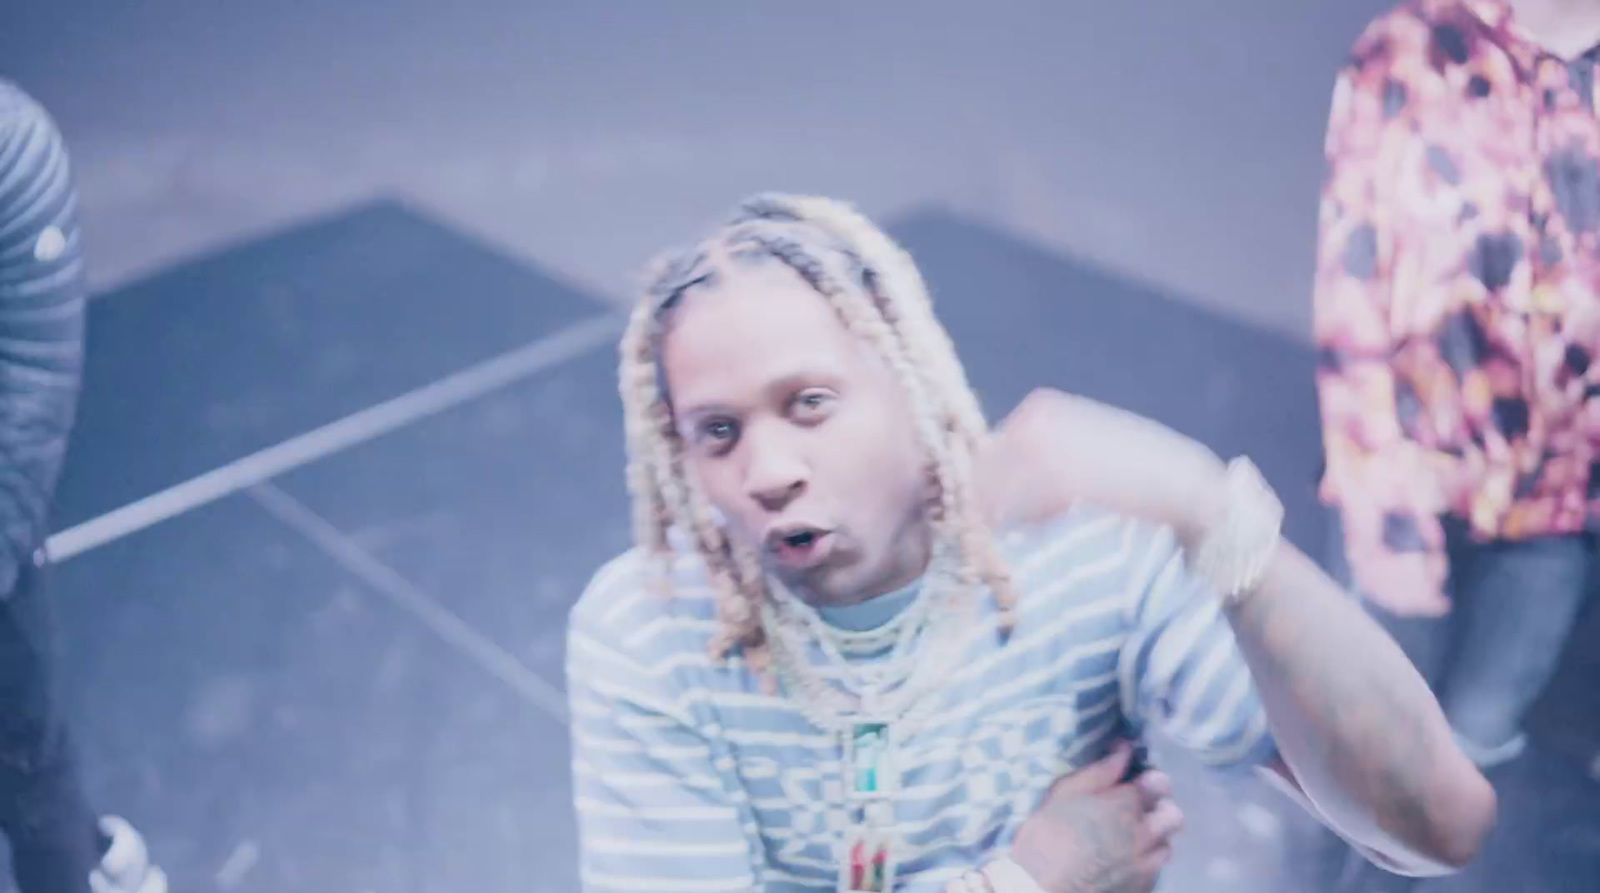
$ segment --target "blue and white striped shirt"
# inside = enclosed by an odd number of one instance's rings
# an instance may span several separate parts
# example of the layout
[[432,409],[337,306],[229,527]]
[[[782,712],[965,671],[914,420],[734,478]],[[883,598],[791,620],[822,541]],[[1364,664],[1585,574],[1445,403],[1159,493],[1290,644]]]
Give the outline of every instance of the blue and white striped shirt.
[[[1020,594],[1019,620],[1011,637],[981,636],[957,662],[918,728],[896,741],[895,835],[900,839],[897,890],[936,891],[957,875],[1006,852],[1015,833],[1054,779],[1104,754],[1116,738],[1152,727],[1215,766],[1257,764],[1273,752],[1264,712],[1230,628],[1211,592],[1185,572],[1181,551],[1169,530],[1082,508],[1057,520],[1003,536],[1002,547]],[[788,698],[764,694],[754,674],[737,659],[713,663],[706,648],[716,628],[713,596],[697,561],[679,561],[670,599],[647,590],[647,563],[633,551],[603,567],[572,612],[568,656],[575,790],[585,891],[755,891],[832,890],[837,882],[845,783],[840,740],[810,724]],[[994,630],[992,605],[980,621]]]

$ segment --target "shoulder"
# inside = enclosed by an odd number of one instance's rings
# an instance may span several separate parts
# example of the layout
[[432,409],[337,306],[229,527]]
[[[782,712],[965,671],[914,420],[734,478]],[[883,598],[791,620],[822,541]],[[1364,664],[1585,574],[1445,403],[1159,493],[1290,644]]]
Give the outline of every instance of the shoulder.
[[[1412,0],[1387,10],[1369,21],[1354,40],[1342,70],[1346,74],[1387,76],[1403,83],[1442,83],[1452,69],[1466,66],[1487,56],[1508,60],[1507,47],[1516,41],[1507,27],[1505,7],[1495,3],[1476,3],[1471,0]],[[1485,68],[1473,67],[1474,73],[1493,76],[1495,72],[1513,67],[1496,65]]]
[[1077,503],[1053,515],[1001,529],[1000,546],[1020,590],[1031,600],[1046,599],[1057,594],[1075,602],[1087,599],[1112,598],[1125,601],[1130,610],[1137,607],[1150,584],[1165,572],[1182,551],[1177,537],[1171,528],[1088,503]]
[[1058,517],[1080,503],[1097,503],[1142,517],[1182,524],[1216,498],[1222,463],[1207,447],[1151,418],[1093,398],[1049,388],[1039,388],[1030,393],[989,435],[975,462],[973,486],[985,521],[995,530]]
[[1434,32],[1436,27],[1470,27],[1468,23],[1482,23],[1465,0],[1408,0],[1377,14],[1364,25],[1353,42],[1347,64],[1359,66],[1379,59],[1424,54],[1438,37]]
[[1070,506],[1040,482],[1049,480],[1047,461],[1052,440],[1057,436],[1069,395],[1053,388],[1035,388],[986,435],[974,464],[974,487],[986,521],[995,529],[1037,527],[1060,518]]
[[1405,123],[1406,116],[1399,114],[1407,109],[1411,95],[1418,92],[1431,94],[1438,92],[1427,89],[1428,83],[1437,79],[1437,70],[1427,64],[1432,35],[1427,13],[1417,3],[1407,3],[1381,14],[1367,23],[1353,41],[1343,62],[1338,69],[1329,106],[1329,136],[1325,149],[1331,156],[1347,149],[1339,135],[1348,130],[1364,135],[1358,145],[1366,145],[1373,130],[1391,122]]
[[596,646],[645,669],[689,655],[704,655],[716,630],[715,600],[702,563],[692,556],[675,556],[663,589],[659,569],[651,557],[637,547],[616,557],[599,568],[568,615],[569,664],[582,664]]
[[6,152],[5,155],[14,155],[23,162],[32,154],[61,152],[60,135],[55,123],[47,111],[32,97],[13,82],[0,79],[0,148],[23,144],[29,151],[24,153]]
[[709,648],[719,628],[715,596],[702,560],[689,553],[675,555],[665,589],[661,587],[658,561],[642,550],[634,548],[600,567],[569,615],[565,669],[568,694],[575,712],[599,704],[604,709],[642,710],[706,732],[723,724],[728,711],[740,705],[739,699],[759,692],[759,681],[739,654],[714,659]]
[[[39,265],[28,273],[29,278],[48,274],[77,260],[74,192],[65,144],[47,111],[13,83],[0,79],[0,241],[37,239],[42,228],[50,224],[66,231],[65,250],[38,257]],[[30,256],[25,262],[34,263]]]

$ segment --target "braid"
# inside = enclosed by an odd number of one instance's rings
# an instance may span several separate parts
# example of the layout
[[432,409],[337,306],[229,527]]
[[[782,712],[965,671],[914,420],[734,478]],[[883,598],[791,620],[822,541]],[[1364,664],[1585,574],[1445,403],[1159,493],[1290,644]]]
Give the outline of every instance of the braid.
[[910,363],[930,378],[928,393],[938,401],[931,407],[952,435],[948,457],[951,465],[939,478],[942,515],[953,528],[964,562],[963,571],[986,584],[995,594],[1003,628],[1010,629],[1015,619],[1015,595],[1008,573],[981,518],[970,490],[971,470],[988,428],[981,406],[969,384],[952,341],[934,313],[928,289],[911,256],[866,217],[844,203],[824,198],[763,196],[746,203],[746,209],[781,206],[792,207],[794,215],[824,230],[847,245],[861,284],[873,300],[889,329],[897,334]]
[[627,465],[627,482],[632,501],[635,540],[656,562],[660,586],[665,587],[668,578],[671,556],[667,533],[671,520],[671,513],[662,484],[657,454],[663,442],[652,418],[654,402],[659,398],[648,326],[649,308],[641,304],[632,314],[620,346],[619,391],[623,402]]
[[834,200],[804,197],[792,200],[805,209],[806,219],[855,248],[862,283],[891,327],[904,335],[906,345],[914,360],[938,382],[935,392],[950,413],[955,424],[953,432],[977,445],[988,427],[976,395],[971,388],[951,340],[933,312],[931,299],[923,278],[909,254],[869,220],[849,206]]
[[[685,473],[682,444],[659,380],[657,310],[654,302],[641,302],[633,312],[622,342],[619,382],[623,401],[629,462],[628,479],[634,504],[636,540],[650,553],[661,574],[660,582],[668,585],[673,557],[669,531],[675,523],[685,522],[694,548],[703,558],[718,599],[722,631],[711,645],[715,655],[722,656],[738,643],[760,646],[760,629],[751,587],[765,584],[761,577],[741,574],[731,554],[731,546],[716,522],[708,502]],[[685,268],[680,259],[669,259],[659,264],[658,280]],[[670,305],[684,289],[660,298]]]
[[[1015,592],[979,510],[970,482],[973,464],[988,427],[949,338],[935,316],[924,281],[907,253],[863,216],[844,204],[821,198],[762,195],[743,203],[731,222],[706,245],[693,252],[668,257],[652,266],[644,296],[633,311],[621,345],[619,385],[623,399],[636,539],[666,574],[672,563],[671,527],[681,526],[705,564],[718,597],[719,632],[710,646],[716,658],[740,647],[747,663],[765,678],[770,659],[760,623],[760,607],[769,594],[757,554],[724,535],[709,502],[685,467],[684,451],[660,377],[659,350],[664,318],[690,289],[716,283],[719,263],[749,256],[773,257],[792,269],[833,307],[843,324],[885,358],[906,392],[938,497],[929,514],[936,535],[955,546],[961,578],[985,584],[994,594],[1004,630],[1015,621]],[[814,250],[820,234],[824,251]]]

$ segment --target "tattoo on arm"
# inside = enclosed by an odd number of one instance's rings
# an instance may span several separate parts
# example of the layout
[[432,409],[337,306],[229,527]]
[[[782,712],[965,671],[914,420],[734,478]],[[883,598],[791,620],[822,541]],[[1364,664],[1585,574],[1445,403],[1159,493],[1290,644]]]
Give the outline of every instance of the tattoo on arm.
[[1075,798],[1055,805],[1056,819],[1064,830],[1072,848],[1070,872],[1060,893],[1120,893],[1136,878],[1135,867],[1139,855],[1142,808],[1119,808],[1095,798]]
[[1319,736],[1329,749],[1325,765],[1340,787],[1355,795],[1374,815],[1384,832],[1404,840],[1424,840],[1432,824],[1424,809],[1424,790],[1431,765],[1429,722],[1405,686],[1398,686],[1384,673],[1342,652],[1328,633],[1339,628],[1341,617],[1327,616],[1292,598],[1249,598],[1237,609],[1239,622],[1259,633],[1259,647],[1274,658],[1294,655],[1294,661],[1275,660],[1277,681],[1268,683],[1285,687],[1305,720],[1316,729],[1335,733]]

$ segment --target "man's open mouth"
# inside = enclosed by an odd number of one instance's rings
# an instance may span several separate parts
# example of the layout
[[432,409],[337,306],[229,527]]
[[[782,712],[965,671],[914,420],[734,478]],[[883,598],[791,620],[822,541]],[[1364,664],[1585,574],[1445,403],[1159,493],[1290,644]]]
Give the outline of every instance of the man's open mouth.
[[789,526],[771,530],[766,539],[767,551],[782,565],[799,568],[813,565],[824,559],[830,531],[822,528],[810,526]]

